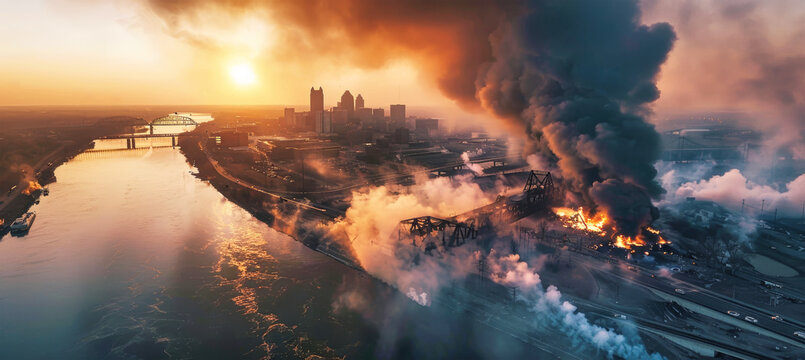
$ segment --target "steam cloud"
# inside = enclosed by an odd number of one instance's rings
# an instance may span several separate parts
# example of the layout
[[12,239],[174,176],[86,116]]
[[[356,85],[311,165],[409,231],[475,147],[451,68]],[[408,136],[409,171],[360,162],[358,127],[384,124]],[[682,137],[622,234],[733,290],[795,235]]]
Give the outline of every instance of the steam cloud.
[[[329,228],[334,234],[345,233],[352,241],[352,247],[360,263],[365,270],[394,286],[422,305],[428,305],[436,292],[449,280],[463,277],[474,268],[475,264],[471,251],[463,247],[457,248],[445,259],[438,259],[428,256],[420,256],[422,249],[399,243],[396,235],[399,222],[404,219],[427,215],[445,218],[465,212],[494,201],[497,192],[493,191],[486,193],[476,184],[466,180],[472,176],[456,177],[456,182],[446,178],[429,179],[420,176],[412,187],[381,186],[353,194],[351,204],[344,219]],[[416,263],[410,260],[418,257]]]
[[[724,174],[714,176],[709,179],[684,183],[679,186],[673,195],[673,199],[680,200],[690,197],[694,197],[698,199],[715,201],[734,210],[740,209],[743,200],[750,207],[759,208],[764,201],[767,213],[772,212],[776,209],[780,211],[781,215],[795,216],[800,214],[805,198],[805,175],[801,175],[787,184],[783,190],[779,191],[769,186],[757,184],[750,181],[737,169],[732,169]],[[663,177],[674,177],[673,170]]]
[[519,290],[518,298],[531,306],[530,308],[537,316],[536,321],[543,321],[559,329],[575,341],[581,341],[607,353],[608,358],[616,357],[627,359],[647,359],[656,360],[665,359],[662,355],[655,353],[649,354],[643,345],[616,332],[590,323],[584,314],[577,312],[577,307],[566,301],[562,301],[561,292],[553,285],[543,288],[539,275],[515,254],[504,256],[497,254],[493,249],[488,258],[488,262],[493,275],[492,280],[507,286],[514,286]]
[[461,154],[461,158],[467,168],[475,174],[480,176],[484,174],[484,169],[480,164],[472,163],[471,161],[471,157],[480,156],[483,152],[482,148],[478,150],[470,152],[466,152],[466,151]]

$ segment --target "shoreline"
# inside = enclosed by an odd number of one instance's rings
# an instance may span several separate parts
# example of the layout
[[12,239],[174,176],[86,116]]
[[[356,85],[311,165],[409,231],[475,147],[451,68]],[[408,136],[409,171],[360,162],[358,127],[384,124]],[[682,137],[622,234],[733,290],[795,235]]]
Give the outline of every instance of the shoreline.
[[[55,169],[70,160],[91,148],[94,140],[79,145],[69,146],[63,146],[59,149],[55,150],[56,154],[44,157],[38,162],[42,162],[53,159],[45,167],[35,172],[33,179],[43,188],[57,181],[55,174]],[[0,240],[6,235],[10,233],[10,226],[13,221],[28,212],[31,208],[42,195],[42,190],[37,190],[31,195],[17,194],[14,198],[3,204],[2,210],[0,210],[0,218],[6,221],[0,228]]]
[[[326,235],[324,225],[336,218],[294,204],[281,198],[272,197],[232,181],[219,173],[203,150],[199,141],[190,137],[180,137],[177,145],[189,164],[197,168],[196,177],[207,182],[229,201],[233,202],[273,229],[289,236],[311,249],[327,256],[345,265],[368,275],[348,249],[336,240]],[[324,226],[311,228],[295,225],[302,223],[308,224],[313,222]]]

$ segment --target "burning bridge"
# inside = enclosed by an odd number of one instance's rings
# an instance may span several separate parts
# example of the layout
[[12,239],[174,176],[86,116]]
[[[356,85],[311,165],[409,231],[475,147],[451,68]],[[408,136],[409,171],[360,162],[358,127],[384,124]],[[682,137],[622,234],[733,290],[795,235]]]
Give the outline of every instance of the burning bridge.
[[509,223],[525,217],[544,209],[549,209],[549,205],[557,193],[550,172],[531,170],[522,192],[509,197],[501,196],[493,203],[447,219],[425,216],[407,219],[400,222],[398,228],[398,241],[410,240],[413,246],[424,247],[426,254],[437,248],[444,249],[461,246],[469,240],[476,239],[480,230],[491,228],[495,224]]

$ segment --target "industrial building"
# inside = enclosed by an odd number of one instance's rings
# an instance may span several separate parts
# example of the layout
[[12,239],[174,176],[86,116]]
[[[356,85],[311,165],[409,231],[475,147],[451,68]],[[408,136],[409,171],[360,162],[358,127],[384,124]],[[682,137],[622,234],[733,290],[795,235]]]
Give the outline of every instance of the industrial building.
[[225,148],[239,147],[248,146],[249,142],[248,133],[244,132],[234,131],[220,131],[222,132],[213,133],[210,137],[211,143],[218,147]]
[[337,158],[341,151],[341,147],[329,141],[325,141],[308,139],[272,139],[268,140],[257,140],[257,148],[269,155],[272,160],[279,161],[291,161],[312,158]]

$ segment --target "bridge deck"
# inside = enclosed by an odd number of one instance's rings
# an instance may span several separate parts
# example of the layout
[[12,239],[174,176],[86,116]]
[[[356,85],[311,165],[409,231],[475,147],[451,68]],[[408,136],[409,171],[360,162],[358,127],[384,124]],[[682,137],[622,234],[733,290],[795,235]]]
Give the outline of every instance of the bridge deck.
[[125,139],[138,138],[136,139],[143,138],[157,138],[170,137],[174,137],[183,136],[181,137],[190,136],[198,136],[196,135],[191,135],[187,133],[175,133],[171,134],[138,134],[120,135],[116,135],[104,136],[97,139]]

